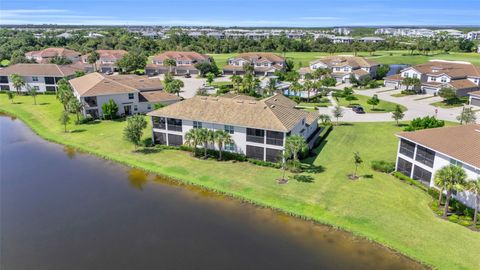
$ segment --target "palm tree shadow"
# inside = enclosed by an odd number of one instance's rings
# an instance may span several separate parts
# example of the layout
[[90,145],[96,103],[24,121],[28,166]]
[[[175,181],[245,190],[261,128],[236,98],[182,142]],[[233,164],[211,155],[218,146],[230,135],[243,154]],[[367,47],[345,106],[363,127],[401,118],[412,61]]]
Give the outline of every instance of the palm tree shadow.
[[312,183],[314,182],[314,178],[312,176],[306,175],[293,175],[295,176],[291,177],[292,178],[295,180],[299,182],[306,183]]

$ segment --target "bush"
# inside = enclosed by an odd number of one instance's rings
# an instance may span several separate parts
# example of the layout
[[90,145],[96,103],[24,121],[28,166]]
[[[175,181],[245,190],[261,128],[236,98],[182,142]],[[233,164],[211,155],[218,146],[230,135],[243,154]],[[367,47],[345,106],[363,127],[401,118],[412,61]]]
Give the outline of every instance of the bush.
[[433,116],[425,116],[427,117],[419,118],[414,118],[410,123],[404,130],[405,131],[413,131],[433,128],[442,127],[446,124],[443,120],[439,120],[437,119]]
[[358,100],[358,98],[352,95],[347,95],[346,97],[345,95],[345,100],[349,101]]
[[371,164],[371,168],[376,171],[386,173],[392,173],[395,169],[395,163],[393,162],[383,161],[379,160],[381,161],[372,161]]
[[392,175],[401,180],[409,184],[417,187],[425,191],[429,190],[428,189],[427,187],[422,184],[418,181],[414,180],[409,177],[404,175],[403,173],[396,171],[392,173]]
[[250,163],[261,166],[268,167],[276,168],[278,169],[282,167],[282,165],[278,163],[269,162],[260,160],[252,159],[247,159],[249,163]]

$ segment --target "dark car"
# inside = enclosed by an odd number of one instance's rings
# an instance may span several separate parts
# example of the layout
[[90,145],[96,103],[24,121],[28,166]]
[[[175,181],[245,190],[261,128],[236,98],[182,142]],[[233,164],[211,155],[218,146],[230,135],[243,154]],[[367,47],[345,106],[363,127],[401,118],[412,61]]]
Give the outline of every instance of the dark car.
[[191,78],[191,75],[187,73],[187,74],[184,75],[184,78]]
[[364,107],[358,106],[353,106],[352,109],[355,113],[360,114],[364,114],[365,112],[363,108]]

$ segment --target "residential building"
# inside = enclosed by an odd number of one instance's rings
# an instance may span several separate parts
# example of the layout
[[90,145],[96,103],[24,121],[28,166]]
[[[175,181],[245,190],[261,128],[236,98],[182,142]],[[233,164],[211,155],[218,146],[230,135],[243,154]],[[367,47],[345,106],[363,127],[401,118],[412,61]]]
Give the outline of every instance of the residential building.
[[[147,75],[151,76],[158,74],[164,74],[168,72],[171,72],[176,75],[193,74],[199,74],[199,70],[195,66],[196,64],[204,62],[210,63],[211,59],[209,56],[195,52],[168,51],[157,55],[153,57],[152,62],[146,66],[145,70]],[[169,66],[164,63],[168,59],[172,59],[176,62],[175,66]]]
[[466,36],[467,36],[467,39],[472,40],[480,40],[480,31],[470,31],[472,32],[468,32]]
[[[470,181],[474,181],[478,179],[480,175],[480,124],[471,124],[458,126],[428,129],[412,132],[406,132],[398,133],[399,141],[397,153],[396,170],[415,180],[416,180],[429,187],[435,187],[434,181],[435,173],[441,168],[450,164],[461,166],[466,172],[467,176]],[[469,207],[475,207],[473,194],[467,192],[455,191],[454,197]]]
[[469,92],[469,104],[471,105],[480,107],[480,91]]
[[2,69],[0,69],[0,90],[18,91],[14,87],[12,83],[11,75],[16,74],[22,77],[26,83],[19,91],[25,92],[29,90],[29,87],[35,88],[39,92],[55,92],[57,89],[57,83],[62,79],[69,79],[74,77],[76,71],[81,71],[82,69],[74,65],[39,64],[15,64]]
[[83,55],[81,58],[83,64],[86,72],[91,72],[96,71],[104,73],[117,71],[116,62],[122,58],[128,51],[122,50],[97,50],[99,57],[98,61],[93,65],[88,62],[88,58],[90,54]]
[[[206,128],[212,130],[224,130],[231,134],[233,143],[225,145],[223,150],[243,154],[250,158],[275,162],[279,160],[284,149],[287,136],[300,135],[306,140],[310,148],[313,147],[314,142],[321,130],[318,126],[318,114],[295,109],[296,103],[281,94],[276,95],[260,100],[245,99],[240,97],[236,98],[197,96],[148,113],[152,118],[153,133],[154,143],[178,146],[185,143],[185,134],[194,128]],[[218,149],[217,146],[211,145],[208,147]]]
[[437,35],[446,35],[455,38],[465,38],[466,36],[463,32],[455,29],[438,29],[440,30],[436,30],[433,32]]
[[49,63],[53,58],[60,57],[64,57],[72,61],[72,62],[76,62],[80,60],[81,54],[78,52],[69,49],[63,48],[57,48],[51,47],[53,48],[48,48],[38,51],[32,51],[25,53],[25,57],[30,60],[34,60],[38,63]]
[[376,75],[377,70],[380,64],[376,62],[362,57],[348,56],[343,56],[339,55],[337,56],[333,56],[323,57],[315,61],[311,62],[309,67],[300,69],[299,72],[302,76],[315,70],[320,68],[329,69],[332,71],[331,75],[336,79],[338,83],[350,83],[350,76],[353,75],[358,79],[361,79],[367,76],[374,78]]
[[385,86],[397,89],[404,89],[407,87],[402,84],[404,78],[410,77],[413,78],[418,78],[421,82],[421,84],[413,89],[419,92],[429,94],[437,94],[440,89],[447,87],[454,89],[458,96],[466,96],[470,92],[475,91],[480,89],[480,68],[470,63],[457,61],[432,60],[427,63],[409,67],[401,70],[399,74],[392,75],[385,78]]
[[376,37],[364,37],[359,39],[358,40],[358,41],[366,43],[380,43],[385,42],[385,39],[384,38]]
[[73,37],[74,36],[70,33],[66,32],[61,34],[56,35],[57,38],[62,38],[69,39]]
[[273,75],[276,71],[280,71],[285,69],[286,63],[284,58],[272,53],[257,53],[253,52],[251,53],[242,53],[235,57],[229,59],[227,65],[223,69],[223,74],[227,75],[240,74],[244,74],[244,65],[251,65],[254,67],[254,71],[255,75],[262,76],[266,76]]
[[351,28],[339,27],[337,28],[335,28],[331,31],[334,33],[338,35],[344,35],[346,36],[351,34],[352,33],[352,29]]
[[347,36],[335,36],[331,38],[332,42],[336,44],[339,43],[353,43],[355,40],[355,38]]
[[169,105],[180,100],[177,96],[163,91],[163,87],[159,78],[149,78],[144,76],[132,75],[114,75],[108,76],[98,72],[94,72],[78,78],[73,79],[69,81],[74,93],[75,97],[84,104],[83,113],[84,117],[88,115],[94,118],[103,117],[102,105],[111,99],[118,105],[118,115],[129,115],[139,113],[145,113],[153,110],[155,104]]

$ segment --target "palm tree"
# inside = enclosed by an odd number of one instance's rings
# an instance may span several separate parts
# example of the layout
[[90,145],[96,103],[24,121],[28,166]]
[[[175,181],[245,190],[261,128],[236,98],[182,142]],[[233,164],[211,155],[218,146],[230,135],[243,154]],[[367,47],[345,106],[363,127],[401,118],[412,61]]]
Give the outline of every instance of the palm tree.
[[478,210],[480,207],[480,178],[479,178],[475,181],[469,181],[466,185],[465,189],[475,194],[475,199],[476,197],[475,204],[474,214],[473,223],[473,227],[474,229],[478,221]]
[[315,83],[309,78],[311,77],[306,77],[306,79],[304,83],[304,88],[307,92],[307,99],[309,103],[310,101],[310,96],[312,89],[316,88],[315,87]]
[[168,66],[169,68],[169,73],[172,73],[172,67],[176,66],[176,60],[172,59],[167,59],[163,61],[163,65]]
[[90,65],[91,63],[94,73],[96,70],[96,63],[99,59],[100,58],[99,54],[95,51],[93,51],[93,52],[89,54],[87,60]]
[[452,164],[447,166],[442,167],[435,175],[435,184],[441,186],[442,192],[446,190],[446,199],[443,217],[447,217],[449,205],[453,190],[461,190],[466,182],[466,177],[467,179],[466,173],[464,169],[458,166]]
[[240,85],[241,85],[243,80],[242,77],[241,77],[237,75],[233,75],[232,77],[231,75],[231,80],[233,84],[233,87],[235,92],[239,92]]
[[271,95],[276,92],[277,88],[277,79],[273,78],[270,78],[268,82],[267,87],[266,87],[268,95]]
[[307,146],[305,140],[302,136],[298,135],[291,135],[293,136],[289,136],[286,140],[285,146],[285,150],[288,154],[289,156],[293,156],[293,158],[295,162],[299,161],[298,156],[299,152]]
[[13,86],[16,90],[18,95],[19,93],[20,95],[21,88],[25,86],[26,84],[25,80],[20,75],[16,74],[11,74],[10,76],[12,83]]
[[77,122],[78,123],[80,122],[80,118],[79,115],[81,112],[83,108],[83,104],[76,98],[70,98],[70,99],[67,105],[69,111],[76,114]]
[[204,158],[207,159],[208,155],[208,147],[211,142],[214,142],[214,131],[206,129],[207,128],[201,128],[200,131],[200,140],[203,144],[204,150]]
[[183,81],[176,79],[175,79],[165,85],[165,91],[169,93],[176,93],[178,97],[181,90],[184,86],[184,85]]
[[68,84],[65,80],[63,80],[63,79],[59,81],[58,86],[57,95],[57,99],[63,104],[64,110],[65,111],[69,110],[68,109],[68,104],[73,97],[74,99],[73,93]]
[[254,70],[254,66],[251,64],[247,63],[243,65],[243,69],[246,75],[247,74],[252,74],[253,76]]
[[195,156],[197,152],[197,146],[202,142],[202,138],[203,132],[202,134],[202,129],[195,128],[190,130],[185,134],[185,143],[191,147],[195,148],[192,154],[194,156]]
[[31,95],[33,97],[34,101],[34,105],[36,105],[36,103],[37,89],[35,87],[31,87],[31,86],[27,84],[27,88],[29,95]]
[[222,150],[224,145],[230,143],[234,142],[233,141],[231,137],[230,133],[227,132],[223,130],[218,130],[214,132],[214,140],[217,144],[219,149],[219,160],[222,160]]

